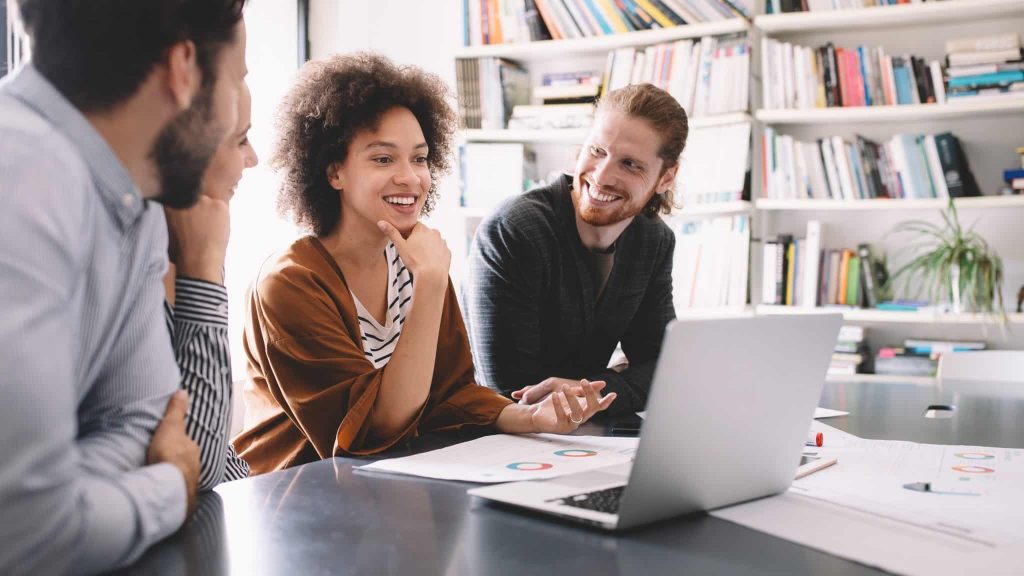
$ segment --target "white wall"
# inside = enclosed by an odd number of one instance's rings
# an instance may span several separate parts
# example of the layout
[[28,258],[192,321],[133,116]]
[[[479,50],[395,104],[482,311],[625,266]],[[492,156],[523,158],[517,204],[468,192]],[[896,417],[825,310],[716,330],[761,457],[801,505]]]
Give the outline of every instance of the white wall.
[[296,236],[295,228],[277,215],[275,207],[278,180],[267,165],[274,138],[274,114],[281,99],[291,84],[297,68],[297,9],[295,0],[251,0],[246,8],[248,83],[253,97],[252,126],[249,137],[260,159],[260,165],[246,171],[231,204],[232,230],[226,261],[226,283],[230,300],[229,317],[233,371],[236,380],[245,378],[245,357],[241,347],[241,337],[245,319],[245,293],[264,259],[273,252],[285,248]]
[[[452,92],[452,105],[455,106],[455,71],[454,56],[462,41],[462,0],[311,0],[310,13],[310,58],[321,58],[331,54],[370,50],[385,55],[397,63],[414,65],[439,76],[448,84]],[[439,183],[440,199],[433,213],[425,222],[441,232],[452,252],[452,277],[457,286],[461,277],[466,253],[463,225],[459,212],[459,193],[457,176],[454,172]]]

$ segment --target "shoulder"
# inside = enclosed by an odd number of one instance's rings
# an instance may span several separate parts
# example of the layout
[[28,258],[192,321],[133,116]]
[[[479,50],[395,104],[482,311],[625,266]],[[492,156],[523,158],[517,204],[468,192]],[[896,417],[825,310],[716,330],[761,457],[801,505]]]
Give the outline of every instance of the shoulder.
[[562,181],[553,184],[536,188],[505,201],[498,209],[481,223],[478,234],[479,238],[485,242],[498,243],[508,246],[519,244],[534,246],[544,246],[556,241],[561,224],[559,218],[558,203],[565,200],[562,196],[570,193]]
[[24,242],[45,242],[60,246],[70,254],[80,254],[90,244],[83,240],[91,234],[90,223],[98,201],[88,168],[75,147],[59,130],[20,101],[0,91],[0,200],[5,208],[0,213],[0,225]]
[[261,267],[255,283],[254,296],[264,303],[275,305],[280,305],[290,302],[298,295],[312,296],[329,286],[331,268],[319,252],[312,237],[304,237],[297,240],[286,249],[268,258]]
[[55,126],[19,100],[0,92],[0,163],[3,167],[4,181],[3,194],[24,195],[36,205],[42,202],[58,202],[66,212],[75,202],[85,199],[91,179],[87,165],[71,141]]
[[659,214],[652,217],[640,215],[634,220],[634,225],[637,233],[636,235],[647,249],[654,249],[660,253],[666,251],[671,252],[675,244],[675,234],[670,226],[665,222]]

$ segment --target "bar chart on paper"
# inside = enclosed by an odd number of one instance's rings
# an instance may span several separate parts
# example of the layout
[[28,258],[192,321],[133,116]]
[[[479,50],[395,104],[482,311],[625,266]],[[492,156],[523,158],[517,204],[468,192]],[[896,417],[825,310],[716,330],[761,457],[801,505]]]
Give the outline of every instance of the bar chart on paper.
[[546,479],[631,462],[639,439],[589,436],[568,436],[544,434],[525,435],[498,435],[488,436],[441,449],[406,457],[378,461],[359,470],[412,475],[439,479],[489,483]]

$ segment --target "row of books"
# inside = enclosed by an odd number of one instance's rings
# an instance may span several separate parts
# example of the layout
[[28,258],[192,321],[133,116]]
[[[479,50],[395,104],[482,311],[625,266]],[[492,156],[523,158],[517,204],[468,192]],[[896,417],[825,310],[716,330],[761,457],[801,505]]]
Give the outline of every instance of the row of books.
[[1024,93],[1024,61],[1019,33],[1008,33],[978,37],[947,40],[945,45],[949,66],[946,71],[948,78],[946,91],[949,99],[999,95],[1010,93]]
[[939,358],[943,354],[951,352],[967,352],[984,350],[988,347],[985,342],[923,340],[909,339],[904,341],[903,346],[888,346],[880,347],[874,360],[874,373],[879,374],[913,376],[934,376],[937,370]]
[[850,325],[843,325],[840,330],[827,373],[833,375],[848,375],[871,372],[870,355],[866,340],[866,328],[862,326]]
[[946,95],[941,64],[937,61],[928,62],[913,55],[889,56],[881,46],[873,49],[863,45],[853,48],[837,47],[831,42],[819,47],[802,46],[762,37],[763,109],[800,109],[861,106],[902,105],[945,102]]
[[605,74],[605,92],[629,85],[646,82],[656,85],[672,94],[691,117],[746,111],[749,106],[749,84],[750,48],[745,34],[716,37],[705,37],[698,40],[683,40],[640,48],[626,47],[609,52]]
[[1020,157],[1020,168],[1009,169],[1004,171],[1003,177],[1007,187],[1011,193],[1024,194],[1024,146],[1015,149]]
[[874,308],[887,295],[883,292],[887,277],[884,266],[880,265],[868,244],[861,244],[855,249],[824,249],[822,241],[823,233],[820,220],[808,220],[806,237],[800,239],[784,234],[763,243],[762,303],[767,304],[807,307],[827,306],[832,305]]
[[752,16],[754,4],[752,0],[463,0],[464,42],[466,46],[538,41],[552,39],[582,38],[624,33]]
[[530,83],[528,71],[516,62],[494,57],[473,59],[456,59],[457,88],[460,105],[460,126],[464,129],[501,129],[505,128],[515,106],[530,103]]
[[762,140],[763,178],[765,197],[776,199],[802,199],[806,198],[850,200],[876,198],[895,198],[899,199],[960,197],[980,195],[980,191],[958,138],[949,132],[932,135],[896,134],[888,142],[878,143],[857,135],[851,142],[837,136],[809,142],[795,141],[791,135],[778,134],[774,129],[766,126]]
[[750,157],[751,122],[744,121],[719,126],[695,128],[690,130],[685,148],[682,155],[676,181],[676,199],[683,207],[750,199]]
[[797,12],[817,12],[852,9],[880,6],[884,6],[925,2],[927,0],[766,0],[765,7],[765,13],[770,14]]
[[747,303],[750,235],[750,221],[747,215],[737,215],[686,222],[676,228],[676,245],[673,267],[674,302],[678,311],[696,308],[743,307]]

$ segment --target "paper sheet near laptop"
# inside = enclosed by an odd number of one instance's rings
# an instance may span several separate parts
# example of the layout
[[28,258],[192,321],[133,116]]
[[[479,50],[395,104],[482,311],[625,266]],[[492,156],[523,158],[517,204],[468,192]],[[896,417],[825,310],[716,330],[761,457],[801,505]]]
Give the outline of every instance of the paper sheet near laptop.
[[[714,511],[714,516],[852,560],[899,573],[914,574],[960,573],[977,563],[987,565],[986,574],[1019,570],[1019,562],[1007,565],[997,559],[1014,557],[1007,551],[1024,552],[1024,450],[980,447],[948,446],[861,439],[816,421],[813,428],[831,440],[819,451],[823,455],[839,455],[840,464],[795,482],[789,491],[781,495]],[[932,482],[933,494],[905,489],[903,485],[912,482]]]
[[383,460],[358,468],[363,470],[411,475],[439,479],[486,483],[547,479],[584,471],[631,462],[637,447],[638,438],[582,436],[566,436],[550,434],[530,434],[526,435],[491,435],[437,450],[406,457]]

